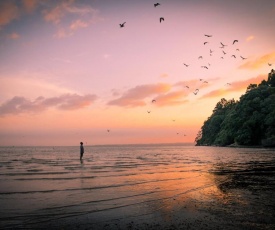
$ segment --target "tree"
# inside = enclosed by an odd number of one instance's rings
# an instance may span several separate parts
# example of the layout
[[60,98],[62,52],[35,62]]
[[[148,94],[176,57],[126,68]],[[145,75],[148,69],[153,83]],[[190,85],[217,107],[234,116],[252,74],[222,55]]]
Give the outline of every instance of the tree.
[[239,101],[235,101],[234,99],[228,101],[223,97],[216,105],[211,116],[205,121],[195,140],[197,145],[216,145],[223,146],[233,144],[234,142],[241,145],[259,145],[264,142],[275,145],[275,71],[273,70],[268,75],[268,79],[262,81],[259,85],[255,84],[250,84],[247,88],[245,94],[241,96]]

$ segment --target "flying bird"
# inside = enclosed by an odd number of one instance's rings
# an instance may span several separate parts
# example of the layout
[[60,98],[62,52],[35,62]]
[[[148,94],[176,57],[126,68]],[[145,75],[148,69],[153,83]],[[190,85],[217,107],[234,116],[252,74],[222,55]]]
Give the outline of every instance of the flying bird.
[[200,66],[203,68],[208,69],[208,67],[206,66]]
[[124,27],[124,26],[126,22],[123,23],[118,25],[120,25],[120,28]]
[[234,46],[234,43],[238,42],[238,40],[234,40],[233,43]]
[[155,2],[154,7],[160,6],[160,3],[156,3]]
[[164,19],[163,17],[160,17],[160,23],[165,20]]
[[204,46],[205,45],[209,42],[204,42]]
[[206,81],[202,82],[205,83],[209,83]]
[[107,131],[108,132],[110,132],[109,128]]
[[152,111],[147,111],[147,113],[150,113]]
[[188,65],[184,63],[183,63],[186,67],[190,66]]
[[236,51],[240,51],[237,47]]
[[197,89],[193,92],[195,96],[196,94],[197,96],[197,94],[199,91],[199,89]]
[[156,101],[157,100],[152,100],[152,103],[155,103]]
[[198,59],[202,59],[204,57],[200,56],[199,55]]
[[272,64],[270,63],[267,64],[270,66],[272,66]]
[[243,60],[248,59],[246,58],[245,58],[241,56],[240,56]]
[[223,54],[226,55],[226,53],[227,52],[223,51]]
[[231,85],[231,83],[226,83],[226,85]]
[[236,58],[236,56],[234,55],[230,56]]
[[185,86],[185,87],[189,89],[189,86]]
[[206,37],[212,37],[212,35],[209,35],[205,34]]
[[220,43],[222,46],[223,47],[227,46],[228,45],[224,45],[221,41]]

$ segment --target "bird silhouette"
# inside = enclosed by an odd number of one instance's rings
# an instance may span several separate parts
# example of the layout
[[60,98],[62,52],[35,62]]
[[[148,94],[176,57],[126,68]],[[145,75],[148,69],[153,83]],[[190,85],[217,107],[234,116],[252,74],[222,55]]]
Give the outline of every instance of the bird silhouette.
[[186,67],[190,66],[188,65],[184,63],[183,63]]
[[224,45],[221,41],[220,43],[222,46],[223,47],[227,46],[228,45]]
[[202,59],[204,57],[200,56],[199,55],[198,59]]
[[200,66],[203,68],[208,69],[208,67],[206,66]]
[[160,3],[156,3],[155,2],[154,7],[160,6]]
[[233,46],[237,41],[238,43],[238,40],[234,40],[233,42]]
[[150,113],[152,111],[147,111],[147,113]]
[[237,47],[236,51],[240,51]]
[[236,56],[234,55],[230,56],[236,58]]
[[226,85],[231,85],[231,83],[226,83]]
[[164,19],[163,17],[160,17],[160,23],[165,20]]
[[224,56],[226,53],[224,50],[223,52]]
[[121,29],[123,26],[124,28],[124,26],[126,22],[119,24]]
[[110,132],[109,128],[107,131],[108,132]]
[[270,63],[267,64],[270,66],[272,66],[272,64]]
[[193,92],[195,96],[196,94],[197,96],[197,94],[199,91],[199,89],[197,89]]
[[204,42],[204,46],[205,45],[209,42]]
[[189,89],[189,86],[185,86],[185,87]]
[[240,56],[243,60],[248,59],[242,56]]
[[209,35],[205,34],[206,37],[212,37],[212,35]]
[[209,83],[206,81],[202,82],[205,83]]
[[155,103],[156,101],[157,100],[152,100],[152,103]]

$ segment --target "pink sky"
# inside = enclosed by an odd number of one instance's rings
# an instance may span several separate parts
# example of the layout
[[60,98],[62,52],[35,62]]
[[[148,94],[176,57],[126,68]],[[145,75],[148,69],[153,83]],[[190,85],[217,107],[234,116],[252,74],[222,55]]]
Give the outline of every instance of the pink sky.
[[[0,145],[77,145],[81,141],[89,145],[102,144],[193,142],[204,121],[210,116],[217,102],[222,98],[237,100],[244,93],[248,84],[261,82],[275,65],[275,2],[270,0],[219,1],[215,0],[175,1],[159,1],[160,6],[154,7],[155,1],[114,1],[78,0],[49,1],[23,0],[19,1],[1,0],[0,8]],[[124,22],[126,27],[120,28],[119,24]],[[164,21],[160,23],[159,17],[164,17]],[[206,33],[213,37],[205,37]],[[234,39],[239,41],[233,44]],[[221,42],[226,46],[222,48]]]

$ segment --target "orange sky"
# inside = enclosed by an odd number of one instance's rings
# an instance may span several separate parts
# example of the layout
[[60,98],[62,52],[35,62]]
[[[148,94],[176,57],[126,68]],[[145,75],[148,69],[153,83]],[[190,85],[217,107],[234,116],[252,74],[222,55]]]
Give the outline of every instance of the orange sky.
[[[211,0],[206,2],[201,0],[191,1],[160,1],[160,6],[154,7],[154,1],[107,1],[65,0],[60,1],[12,0],[2,0],[0,4],[0,130],[0,145],[78,145],[80,141],[90,145],[105,144],[193,142],[203,123],[211,114],[217,102],[222,98],[238,100],[250,83],[260,83],[275,65],[275,31],[270,28],[275,28],[275,2],[270,0],[221,1]],[[118,25],[126,21],[123,29]],[[165,18],[160,24],[159,17]]]

